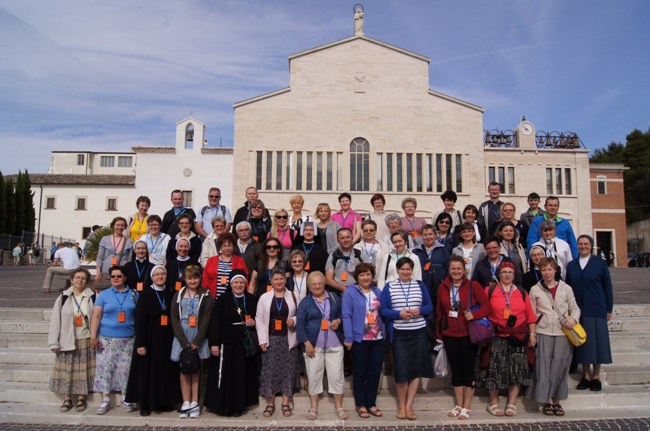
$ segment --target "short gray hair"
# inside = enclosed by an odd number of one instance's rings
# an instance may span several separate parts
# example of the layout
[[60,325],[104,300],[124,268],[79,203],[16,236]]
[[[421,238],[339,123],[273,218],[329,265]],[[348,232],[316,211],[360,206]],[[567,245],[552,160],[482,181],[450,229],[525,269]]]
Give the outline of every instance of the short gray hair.
[[385,218],[385,224],[388,226],[391,220],[396,220],[398,221],[400,226],[402,225],[401,217],[397,214],[393,213],[392,214],[388,214]]

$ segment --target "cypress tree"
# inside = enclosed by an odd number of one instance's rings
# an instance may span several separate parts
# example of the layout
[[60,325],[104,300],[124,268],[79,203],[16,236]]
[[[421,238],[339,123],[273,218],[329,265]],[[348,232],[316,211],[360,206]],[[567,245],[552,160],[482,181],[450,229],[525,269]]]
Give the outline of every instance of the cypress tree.
[[14,217],[13,230],[13,234],[17,236],[21,236],[22,234],[25,216],[24,211],[24,203],[22,202],[23,194],[24,182],[23,178],[23,174],[19,171],[17,176],[16,181],[13,192],[14,210],[13,208]]
[[5,234],[9,232],[6,229],[6,209],[7,205],[6,198],[4,183],[4,178],[0,170],[0,234]]
[[33,200],[34,196],[34,192],[31,189],[31,183],[28,172],[29,171],[25,170],[24,177],[24,200],[23,198],[24,206],[24,212],[25,216],[24,220],[23,229],[28,232],[35,232],[35,209]]
[[13,180],[10,178],[4,182],[4,195],[6,204],[5,207],[5,233],[9,234],[13,234],[14,230],[15,210],[14,189],[14,185]]

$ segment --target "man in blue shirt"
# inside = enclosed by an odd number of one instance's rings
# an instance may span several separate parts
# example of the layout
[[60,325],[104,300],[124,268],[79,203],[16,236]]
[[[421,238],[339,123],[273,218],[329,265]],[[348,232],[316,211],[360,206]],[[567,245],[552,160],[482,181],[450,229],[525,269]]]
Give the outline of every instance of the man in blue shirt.
[[554,222],[556,227],[556,237],[566,241],[570,247],[573,260],[579,256],[575,234],[568,220],[558,217],[559,207],[559,198],[555,196],[547,196],[545,203],[545,208],[546,212],[542,215],[536,217],[532,222],[529,229],[526,243],[530,247],[542,237],[540,229],[541,223],[545,220],[549,220]]

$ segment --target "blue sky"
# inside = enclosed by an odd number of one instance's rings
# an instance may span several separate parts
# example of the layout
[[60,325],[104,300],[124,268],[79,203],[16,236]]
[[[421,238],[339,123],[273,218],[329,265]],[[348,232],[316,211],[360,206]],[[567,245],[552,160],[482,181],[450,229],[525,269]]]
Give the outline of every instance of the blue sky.
[[[26,168],[32,173],[48,172],[51,150],[128,151],[133,145],[174,145],[175,123],[191,113],[206,125],[209,146],[233,146],[233,103],[289,85],[287,55],[353,35],[353,1],[338,0],[180,1],[72,1],[0,0],[0,171],[7,175]],[[484,107],[484,128],[514,128],[523,113],[541,130],[576,131],[589,150],[606,146],[611,140],[624,142],[626,134],[636,128],[646,131],[650,126],[650,0],[562,0],[526,1],[368,0],[364,2],[366,35],[431,58],[430,88]]]

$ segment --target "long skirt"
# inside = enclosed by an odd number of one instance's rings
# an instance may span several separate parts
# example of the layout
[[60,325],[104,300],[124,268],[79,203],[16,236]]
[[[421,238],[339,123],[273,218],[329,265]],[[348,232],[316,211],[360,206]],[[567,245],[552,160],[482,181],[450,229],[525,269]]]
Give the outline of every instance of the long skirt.
[[434,377],[433,362],[429,347],[427,327],[413,330],[403,330],[395,329],[392,348],[394,353],[394,374],[396,383],[407,383],[416,378],[423,377]]
[[259,382],[257,368],[257,357],[246,358],[243,339],[241,343],[224,344],[220,345],[220,357],[211,356],[209,363],[209,373],[205,396],[205,404],[208,409],[219,415],[230,416],[236,412],[243,412],[247,407],[259,404]]
[[125,392],[127,387],[129,371],[131,362],[134,341],[134,337],[126,338],[114,338],[99,336],[99,342],[101,347],[97,352],[97,358],[94,385],[94,392],[107,394],[114,391],[119,392]]
[[565,400],[568,396],[568,377],[572,356],[573,347],[570,343],[565,335],[559,336],[552,336],[538,333],[537,338],[537,344],[535,368],[536,369],[534,382],[527,392],[527,396],[537,402],[542,404],[549,403],[551,398],[561,400]]
[[92,391],[95,374],[95,350],[90,347],[90,338],[75,340],[75,351],[57,352],[55,360],[52,377],[50,378],[49,387],[51,391],[57,393],[65,395],[87,395]]
[[577,363],[586,364],[608,364],[612,363],[612,357],[608,329],[607,320],[602,318],[583,316],[580,320],[584,328],[587,335],[587,341],[581,346],[577,347],[575,355]]
[[503,337],[495,336],[492,342],[490,353],[489,364],[487,368],[480,371],[477,383],[477,387],[491,389],[504,389],[517,384],[524,385],[530,385],[532,382],[532,373],[528,361],[526,345],[518,346],[511,345],[507,339]]
[[289,349],[288,337],[284,336],[272,336],[269,337],[269,343],[267,351],[262,353],[262,361],[260,381],[260,395],[267,397],[271,397],[279,393],[285,396],[289,396],[293,394],[294,389],[299,383],[298,348]]

